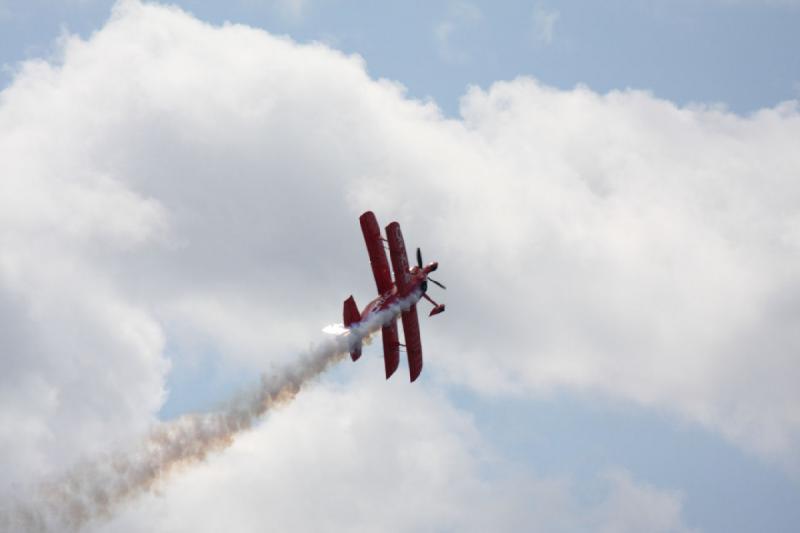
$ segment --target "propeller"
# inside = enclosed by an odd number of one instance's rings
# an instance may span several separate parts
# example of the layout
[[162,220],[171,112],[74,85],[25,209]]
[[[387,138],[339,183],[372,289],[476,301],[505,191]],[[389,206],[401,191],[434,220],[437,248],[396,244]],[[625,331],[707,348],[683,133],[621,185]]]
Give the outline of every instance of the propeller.
[[[427,281],[430,281],[442,289],[446,289],[445,285],[433,279],[426,275],[421,284],[422,290],[422,296],[435,306],[430,312],[429,316],[433,316],[440,313],[444,312],[445,308],[445,304],[438,304],[434,301],[426,294],[427,286]],[[418,267],[423,270],[423,263],[421,249],[418,247],[416,251],[416,256]],[[435,270],[437,265],[433,262],[431,265],[431,270]]]
[[[416,257],[418,266],[420,269],[423,268],[423,262],[422,258],[421,249],[418,247],[416,250]],[[436,285],[443,289],[447,288],[441,283],[433,279],[428,276],[427,279]]]
[[427,280],[430,281],[436,285],[443,289],[446,289],[446,287],[441,283],[429,277],[427,277]]

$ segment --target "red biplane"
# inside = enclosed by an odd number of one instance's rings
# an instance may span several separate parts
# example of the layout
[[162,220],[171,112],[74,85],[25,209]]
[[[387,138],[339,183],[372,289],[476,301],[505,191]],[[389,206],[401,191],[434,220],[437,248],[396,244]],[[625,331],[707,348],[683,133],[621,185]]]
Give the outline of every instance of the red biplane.
[[[436,303],[426,293],[428,280],[444,289],[444,285],[430,278],[428,274],[436,270],[439,265],[436,261],[423,266],[420,249],[417,247],[417,265],[410,268],[402,234],[398,222],[392,222],[386,228],[386,240],[381,235],[377,220],[373,212],[367,211],[359,218],[379,296],[368,304],[360,314],[352,294],[345,302],[343,310],[344,326],[348,328],[367,319],[374,314],[390,308],[418,293],[434,306],[429,317],[445,311],[445,305]],[[382,333],[386,378],[390,377],[398,367],[400,346],[405,346],[408,358],[411,383],[420,375],[423,364],[419,325],[415,299],[409,307],[400,313],[405,337],[405,345],[399,344],[396,314],[392,316],[390,322],[383,324]],[[389,253],[394,274],[394,282],[392,282],[383,242],[388,242]],[[360,344],[351,351],[353,362],[361,356]]]

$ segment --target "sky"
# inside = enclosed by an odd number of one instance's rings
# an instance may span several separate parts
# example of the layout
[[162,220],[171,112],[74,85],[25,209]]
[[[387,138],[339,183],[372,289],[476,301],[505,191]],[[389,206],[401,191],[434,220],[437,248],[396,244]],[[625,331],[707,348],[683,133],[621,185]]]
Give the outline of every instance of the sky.
[[[0,495],[4,502],[36,502],[77,466],[113,460],[187,413],[213,411],[324,343],[323,326],[341,320],[342,303],[351,293],[362,306],[374,297],[374,286],[357,218],[370,208],[382,225],[399,220],[409,249],[419,246],[449,290],[429,289],[448,311],[430,319],[420,303],[425,370],[409,385],[405,360],[392,380],[385,381],[379,341],[355,364],[344,360],[200,462],[185,465],[85,523],[81,531],[398,531],[790,532],[800,519],[800,193],[799,2],[743,0],[568,2],[448,2],[364,3],[318,0],[153,3],[77,0],[21,2],[0,0],[0,334],[4,372],[0,376]],[[13,516],[0,507],[0,527],[34,532]]]

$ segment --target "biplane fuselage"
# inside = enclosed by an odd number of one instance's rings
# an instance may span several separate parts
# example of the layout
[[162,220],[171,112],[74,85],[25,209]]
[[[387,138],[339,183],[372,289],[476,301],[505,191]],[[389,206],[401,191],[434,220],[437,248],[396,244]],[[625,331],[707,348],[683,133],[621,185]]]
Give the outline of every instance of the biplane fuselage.
[[376,313],[387,309],[405,299],[415,292],[423,294],[427,291],[427,283],[426,279],[429,272],[436,270],[438,263],[434,262],[429,270],[427,265],[423,270],[416,266],[412,266],[410,271],[411,273],[410,285],[405,292],[398,291],[397,287],[393,286],[391,290],[379,296],[366,305],[361,313],[361,321],[367,320],[371,313]]
[[[434,304],[430,316],[443,312],[446,306],[437,304],[426,295],[428,278],[428,274],[436,270],[439,264],[434,262],[421,266],[421,252],[417,253],[418,265],[409,268],[408,259],[401,231],[398,222],[391,222],[386,228],[387,239],[382,238],[375,214],[369,211],[361,215],[360,222],[379,296],[366,305],[360,313],[352,295],[344,302],[344,325],[348,328],[355,324],[366,320],[372,315],[391,308],[417,293]],[[412,383],[422,371],[422,352],[416,301],[400,313],[406,344],[400,345],[398,336],[397,315],[382,326],[382,333],[386,378],[390,377],[399,366],[399,346],[405,346],[408,357],[410,376]],[[388,243],[394,280],[391,275],[384,247],[384,242]],[[361,356],[360,344],[350,353],[354,362]]]

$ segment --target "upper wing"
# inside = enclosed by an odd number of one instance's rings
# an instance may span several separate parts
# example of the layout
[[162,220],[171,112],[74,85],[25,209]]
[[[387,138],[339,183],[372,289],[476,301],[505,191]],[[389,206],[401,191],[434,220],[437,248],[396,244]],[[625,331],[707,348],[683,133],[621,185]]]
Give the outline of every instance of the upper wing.
[[421,373],[423,364],[421,342],[418,317],[416,305],[412,305],[407,311],[402,312],[401,318],[402,320],[410,374],[410,381],[413,382]]
[[[402,312],[401,316],[409,365],[410,377],[412,382],[420,375],[422,368],[422,351],[418,317],[416,305],[412,305],[407,311]],[[386,228],[386,233],[389,244],[391,260],[397,286],[400,293],[405,293],[411,282],[407,255],[401,230],[398,222],[392,222]]]
[[390,250],[390,255],[396,283],[399,291],[404,294],[409,285],[411,276],[409,270],[408,260],[403,238],[399,223],[393,222],[386,227],[386,232]]
[[360,222],[377,288],[379,294],[382,294],[391,289],[392,283],[388,263],[383,245],[381,239],[380,230],[375,216],[372,211],[367,211],[360,216]]

